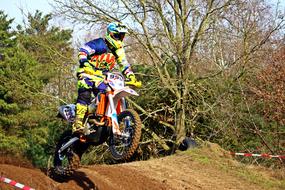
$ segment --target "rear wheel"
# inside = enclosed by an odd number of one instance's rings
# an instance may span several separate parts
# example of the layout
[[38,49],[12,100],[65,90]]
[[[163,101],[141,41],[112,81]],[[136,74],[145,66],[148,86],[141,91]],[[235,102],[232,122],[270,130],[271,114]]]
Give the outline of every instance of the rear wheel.
[[110,142],[110,150],[112,155],[115,160],[126,160],[130,158],[133,154],[138,146],[139,140],[140,142],[142,124],[139,116],[137,112],[131,109],[127,109],[119,114],[118,117],[118,122],[120,129],[123,134],[122,136],[115,136],[111,135]]
[[59,153],[59,149],[72,138],[72,132],[70,131],[68,131],[64,133],[60,139],[57,145],[54,156],[54,173],[59,176],[63,177],[67,177],[72,175],[76,169],[78,169],[80,165],[80,156],[76,153],[74,149],[74,145],[72,145],[65,149],[63,152]]

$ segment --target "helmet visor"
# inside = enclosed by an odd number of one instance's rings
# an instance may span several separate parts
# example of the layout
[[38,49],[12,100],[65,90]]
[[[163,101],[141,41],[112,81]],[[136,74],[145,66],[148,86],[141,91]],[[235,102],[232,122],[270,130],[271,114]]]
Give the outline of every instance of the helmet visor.
[[114,33],[111,35],[113,39],[123,41],[124,37],[125,37],[125,33]]

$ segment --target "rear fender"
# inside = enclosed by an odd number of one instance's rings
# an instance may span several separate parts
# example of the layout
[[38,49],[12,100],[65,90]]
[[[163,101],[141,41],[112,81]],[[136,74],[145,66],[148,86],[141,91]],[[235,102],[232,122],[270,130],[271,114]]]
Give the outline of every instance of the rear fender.
[[73,123],[75,119],[75,115],[76,105],[74,104],[70,104],[66,105],[63,105],[58,108],[59,112],[59,114],[57,114],[65,120],[71,123]]

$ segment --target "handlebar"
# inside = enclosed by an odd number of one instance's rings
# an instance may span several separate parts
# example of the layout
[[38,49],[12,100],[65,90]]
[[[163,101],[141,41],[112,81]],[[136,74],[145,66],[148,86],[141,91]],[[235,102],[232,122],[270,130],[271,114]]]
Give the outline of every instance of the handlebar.
[[[135,81],[128,79],[126,81],[125,79],[125,84],[128,85],[134,86],[140,88],[142,86],[142,82],[140,81]],[[115,72],[103,71],[99,71],[103,73],[102,74],[106,76],[106,80],[107,78],[109,75],[109,74],[112,75],[116,75],[121,76],[124,80],[124,77],[121,72]]]

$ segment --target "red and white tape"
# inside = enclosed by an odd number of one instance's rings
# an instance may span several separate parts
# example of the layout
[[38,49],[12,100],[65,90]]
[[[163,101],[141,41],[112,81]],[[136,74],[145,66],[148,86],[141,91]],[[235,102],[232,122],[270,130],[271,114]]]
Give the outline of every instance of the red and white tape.
[[240,153],[230,152],[231,155],[243,156],[248,157],[257,157],[270,158],[274,158],[285,159],[285,154],[284,156],[280,155],[276,155],[264,154],[260,154],[244,153]]
[[22,184],[7,178],[3,177],[0,176],[0,181],[1,181],[8,184],[12,186],[14,186],[21,189],[26,190],[36,190],[28,186],[26,186]]

